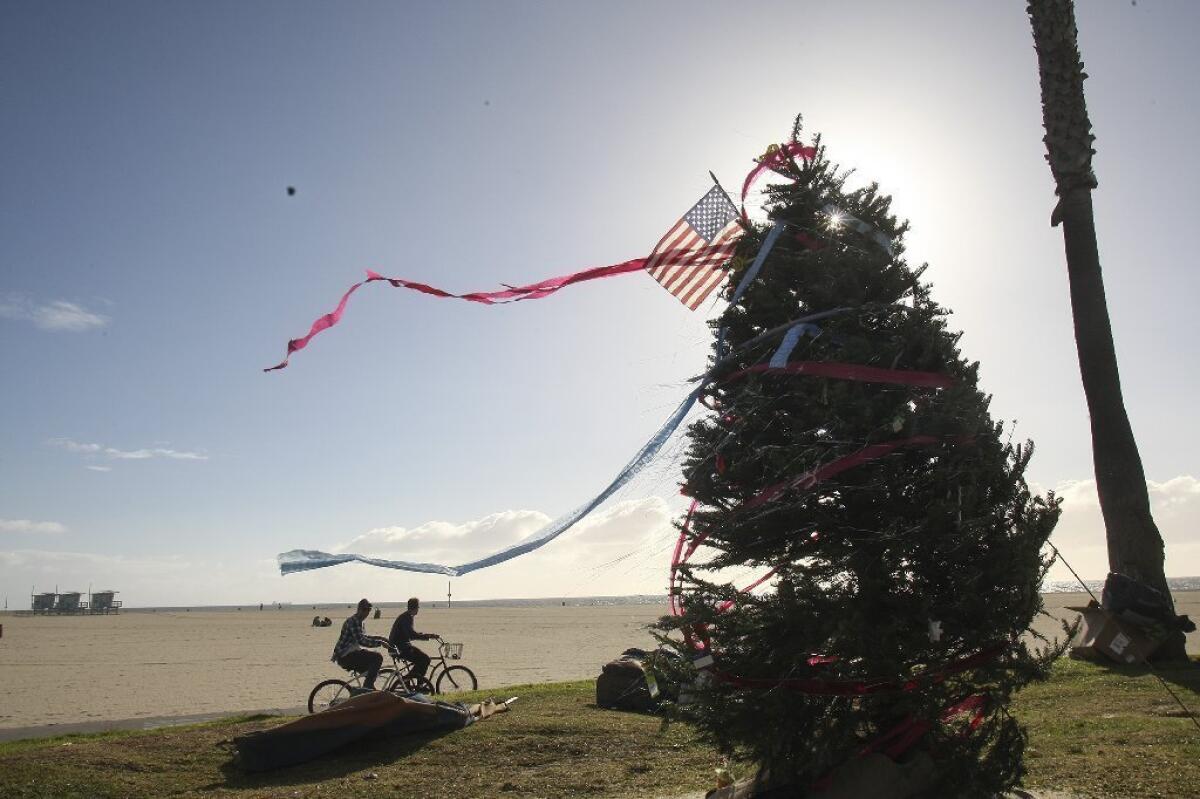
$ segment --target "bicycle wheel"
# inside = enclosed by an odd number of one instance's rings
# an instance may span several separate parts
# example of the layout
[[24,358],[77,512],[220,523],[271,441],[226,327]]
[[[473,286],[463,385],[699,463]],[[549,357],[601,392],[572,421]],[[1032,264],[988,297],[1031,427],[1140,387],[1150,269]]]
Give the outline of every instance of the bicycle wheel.
[[349,683],[338,679],[330,679],[317,684],[310,694],[308,701],[308,709],[310,713],[314,713],[331,708],[351,697],[351,687]]
[[435,694],[435,688],[432,682],[427,677],[423,677],[418,680],[410,682],[411,687],[418,693],[428,696]]
[[469,668],[459,665],[447,667],[437,678],[436,692],[440,694],[451,694],[477,690],[478,683],[475,675]]

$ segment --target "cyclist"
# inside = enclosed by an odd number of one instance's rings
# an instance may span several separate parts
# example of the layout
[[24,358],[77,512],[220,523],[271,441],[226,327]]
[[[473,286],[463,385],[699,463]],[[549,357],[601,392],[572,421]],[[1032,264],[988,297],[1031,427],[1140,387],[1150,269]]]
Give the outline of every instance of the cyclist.
[[375,684],[383,659],[380,653],[367,651],[365,647],[389,646],[387,639],[366,635],[363,628],[363,622],[374,606],[364,597],[358,603],[356,612],[344,621],[336,644],[331,659],[346,670],[365,673],[362,690],[366,691],[375,690]]
[[412,677],[415,681],[423,678],[431,661],[429,656],[411,644],[411,640],[428,640],[438,638],[438,634],[417,632],[414,628],[414,617],[419,614],[420,605],[418,597],[408,599],[406,611],[398,616],[391,629],[388,642],[399,650],[403,658],[413,664]]

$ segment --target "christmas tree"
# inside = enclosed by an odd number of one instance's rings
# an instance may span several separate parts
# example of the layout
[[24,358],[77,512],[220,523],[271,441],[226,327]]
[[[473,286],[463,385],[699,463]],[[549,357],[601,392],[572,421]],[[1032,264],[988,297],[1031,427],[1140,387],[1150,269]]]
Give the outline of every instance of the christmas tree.
[[[1034,651],[1020,639],[1042,607],[1038,587],[1050,562],[1040,553],[1060,514],[1056,498],[1032,495],[1023,477],[1033,446],[1010,443],[978,386],[978,364],[965,360],[928,283],[902,259],[905,225],[897,222],[876,185],[852,191],[817,139],[813,148],[784,147],[770,157],[779,180],[766,191],[769,224],[748,226],[732,265],[729,286],[737,286],[773,228],[779,229],[768,257],[742,297],[711,323],[719,340],[703,397],[712,412],[690,426],[682,492],[696,500],[683,530],[672,599],[680,610],[660,624],[692,664],[693,697],[678,708],[723,752],[759,763],[773,783],[818,793],[838,767],[851,767],[869,751],[903,762],[919,755],[935,764],[929,796],[994,796],[1019,782],[1025,732],[1005,710],[1014,691],[1045,674],[1065,643]],[[772,575],[763,588],[751,592],[718,579],[731,566]]]

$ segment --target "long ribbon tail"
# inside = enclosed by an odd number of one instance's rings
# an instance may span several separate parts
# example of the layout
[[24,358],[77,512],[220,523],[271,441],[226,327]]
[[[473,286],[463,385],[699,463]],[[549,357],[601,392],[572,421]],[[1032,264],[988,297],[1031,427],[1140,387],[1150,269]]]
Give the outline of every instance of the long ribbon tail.
[[295,572],[332,566],[354,561],[391,569],[458,576],[501,563],[540,548],[565,532],[591,512],[631,479],[652,460],[682,422],[701,393],[701,387],[696,387],[685,399],[671,416],[602,492],[590,501],[564,516],[552,522],[525,540],[477,560],[456,566],[377,559],[355,554],[334,554],[309,550],[292,550],[278,556],[281,574],[286,575]]
[[341,318],[350,296],[360,287],[373,278],[369,277],[367,281],[362,281],[351,286],[342,297],[335,310],[320,317],[313,323],[308,334],[300,338],[289,340],[287,347],[287,352],[283,361],[273,367],[265,368],[264,371],[271,371],[283,369],[287,366],[291,355],[307,346],[311,339],[324,330],[336,324]]
[[277,365],[263,369],[267,371],[279,370],[286,367],[292,354],[306,347],[313,337],[340,322],[350,296],[360,287],[366,283],[378,281],[386,282],[397,288],[404,288],[440,298],[453,298],[488,305],[542,298],[554,293],[568,285],[643,270],[647,259],[640,258],[613,265],[592,268],[567,275],[551,278],[521,287],[510,287],[502,290],[461,294],[454,294],[426,284],[403,279],[386,277],[367,269],[367,279],[355,284],[345,292],[335,310],[318,318],[304,337],[289,340],[285,359]]
[[283,553],[277,556],[280,567],[281,574],[286,574],[332,566],[355,561],[375,566],[414,572],[441,574],[457,576],[456,572],[450,567],[436,564],[396,561],[372,558],[355,554],[332,554],[319,551],[298,549]]

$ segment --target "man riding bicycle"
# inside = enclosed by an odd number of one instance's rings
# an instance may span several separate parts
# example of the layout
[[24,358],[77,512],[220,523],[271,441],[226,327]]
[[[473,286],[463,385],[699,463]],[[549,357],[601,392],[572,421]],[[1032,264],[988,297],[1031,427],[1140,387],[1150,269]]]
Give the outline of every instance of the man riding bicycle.
[[375,690],[375,684],[383,659],[380,653],[367,651],[365,647],[389,647],[388,640],[380,637],[366,635],[363,628],[363,622],[372,610],[372,604],[365,597],[359,601],[356,612],[344,621],[331,659],[344,669],[365,673],[362,687],[364,691]]
[[398,616],[391,629],[388,642],[399,650],[402,657],[414,665],[410,676],[417,681],[423,678],[431,661],[429,656],[411,644],[411,640],[428,640],[438,638],[438,634],[417,632],[414,628],[414,618],[419,612],[420,605],[418,597],[408,599],[406,611]]

